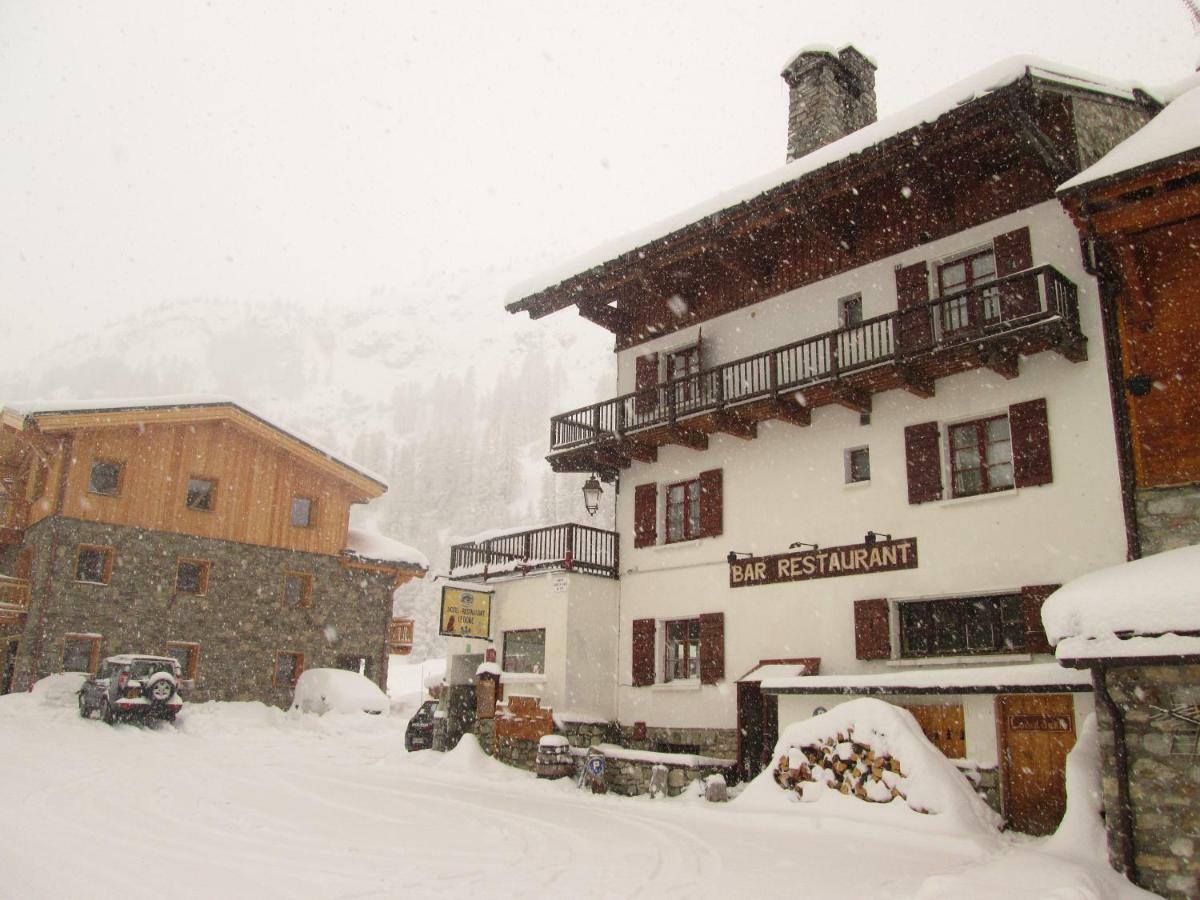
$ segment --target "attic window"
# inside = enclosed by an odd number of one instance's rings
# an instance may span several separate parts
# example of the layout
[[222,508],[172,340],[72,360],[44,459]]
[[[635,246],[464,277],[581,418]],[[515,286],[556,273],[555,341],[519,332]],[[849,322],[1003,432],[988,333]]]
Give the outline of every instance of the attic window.
[[188,509],[200,511],[212,511],[215,506],[215,492],[217,483],[215,480],[196,476],[191,476],[188,481],[186,503]]
[[310,498],[299,496],[294,496],[291,501],[290,524],[296,527],[310,527],[312,524],[314,501]]
[[112,461],[97,460],[92,463],[90,472],[88,489],[90,493],[107,496],[119,496],[123,470],[123,463]]

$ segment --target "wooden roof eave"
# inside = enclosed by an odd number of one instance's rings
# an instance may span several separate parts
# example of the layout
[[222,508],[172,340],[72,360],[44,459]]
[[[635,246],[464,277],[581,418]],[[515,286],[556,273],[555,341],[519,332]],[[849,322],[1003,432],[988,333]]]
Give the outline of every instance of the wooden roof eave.
[[[94,411],[32,413],[22,419],[21,431],[30,423],[42,434],[56,434],[88,429],[126,427],[148,424],[176,424],[227,421],[249,433],[299,458],[322,473],[350,486],[356,492],[350,502],[365,503],[384,495],[387,485],[330,456],[307,442],[232,403],[155,408],[151,407]],[[9,414],[5,411],[5,425]]]
[[385,573],[393,575],[393,587],[399,587],[414,578],[423,578],[429,570],[414,563],[405,563],[391,562],[347,555],[344,553],[338,558],[342,567],[349,570],[354,570]]
[[[1127,234],[1200,216],[1200,147],[1195,149],[1062,192],[1058,197],[1076,220],[1090,224],[1095,233],[1102,235]],[[1175,190],[1171,188],[1171,182],[1185,182]]]
[[980,132],[1004,128],[1017,138],[1027,139],[1012,115],[1011,98],[1032,80],[1027,76],[968,105],[951,110],[934,122],[920,124],[851,155],[761,193],[734,206],[716,212],[538,292],[506,305],[510,313],[528,312],[534,320],[583,302],[597,303],[632,280],[646,277],[649,270],[664,266],[755,229],[770,226],[799,211],[798,207],[821,202],[836,194],[844,194],[868,182],[891,175],[897,168],[918,162],[935,142],[940,150],[980,139]]

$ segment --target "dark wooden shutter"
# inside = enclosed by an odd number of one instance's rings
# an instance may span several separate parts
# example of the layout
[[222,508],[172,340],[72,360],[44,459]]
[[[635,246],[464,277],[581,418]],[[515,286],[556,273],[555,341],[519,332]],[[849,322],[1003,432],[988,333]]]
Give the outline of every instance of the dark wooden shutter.
[[889,659],[891,655],[891,644],[889,606],[887,599],[855,600],[854,607],[854,624],[856,651],[856,657],[861,660]]
[[653,684],[655,680],[655,647],[656,625],[653,618],[632,620],[632,686],[644,686]]
[[1009,409],[1010,426],[1014,461],[1014,479],[1017,487],[1034,486],[1052,483],[1052,470],[1050,448],[1050,437],[1047,414],[1047,404],[1045,398],[1012,405]]
[[725,671],[724,613],[712,613],[700,615],[700,679],[702,684],[714,684],[724,679]]
[[[1027,226],[995,237],[993,244],[996,272],[999,278],[1033,268],[1030,233]],[[1004,284],[1001,289],[1001,314],[1005,320],[1038,312],[1041,306],[1034,277],[1030,276]]]
[[646,414],[653,413],[658,404],[659,363],[657,352],[637,357],[635,367],[635,389],[637,393],[635,401],[635,411],[639,414]]
[[1041,610],[1045,600],[1061,586],[1053,583],[1053,585],[1035,585],[1022,587],[1021,592],[1028,653],[1052,653],[1053,649],[1045,632],[1041,617]]
[[723,529],[723,478],[721,468],[702,472],[699,477],[700,487],[700,533],[703,538],[720,535]]
[[654,545],[657,540],[657,486],[654,482],[636,486],[634,494],[634,546],[639,548]]
[[909,504],[917,504],[941,499],[943,490],[940,451],[940,429],[937,422],[929,422],[906,427],[904,431]]
[[928,265],[922,262],[896,270],[897,308],[895,343],[897,351],[901,354],[909,354],[930,348],[933,342],[932,316],[928,306],[929,299]]

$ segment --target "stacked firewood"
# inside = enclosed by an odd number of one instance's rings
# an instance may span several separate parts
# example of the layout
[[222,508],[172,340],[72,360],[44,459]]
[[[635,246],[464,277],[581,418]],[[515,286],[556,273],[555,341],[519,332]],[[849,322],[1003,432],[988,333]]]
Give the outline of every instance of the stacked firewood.
[[824,739],[814,744],[791,748],[791,755],[783,755],[774,773],[775,780],[783,788],[796,791],[803,799],[806,785],[820,784],[826,788],[870,802],[886,803],[897,797],[905,799],[904,776],[899,759],[884,753],[878,753],[866,743],[856,741],[852,729]]

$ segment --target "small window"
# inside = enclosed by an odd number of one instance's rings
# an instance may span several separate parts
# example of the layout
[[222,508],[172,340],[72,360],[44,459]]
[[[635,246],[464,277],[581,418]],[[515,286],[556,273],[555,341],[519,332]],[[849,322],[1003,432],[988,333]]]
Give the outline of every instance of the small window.
[[183,678],[195,680],[198,667],[199,644],[187,642],[173,642],[167,642],[164,654],[175,659],[179,664]]
[[312,584],[312,575],[307,573],[285,572],[283,595],[284,604],[288,606],[301,607],[307,607],[311,606]]
[[846,469],[845,476],[846,483],[859,483],[871,481],[869,447],[860,447],[847,450],[845,456],[845,465]]
[[291,502],[290,525],[298,527],[307,527],[311,526],[314,506],[314,501],[310,498],[298,496],[294,496]]
[[274,686],[293,688],[304,669],[304,657],[302,653],[294,652],[279,652],[276,656],[274,672]]
[[203,595],[207,592],[211,562],[204,560],[180,559],[177,568],[176,593]]
[[974,495],[1010,489],[1014,486],[1013,452],[1008,415],[994,417],[951,425],[948,429],[951,461],[953,492],[956,497]]
[[906,602],[898,604],[901,645],[901,656],[905,658],[1024,652],[1028,647],[1021,594]]
[[109,584],[113,565],[114,552],[111,547],[107,547],[88,545],[80,545],[77,550],[77,556],[75,570],[75,581],[94,584]]
[[100,637],[96,635],[77,635],[69,634],[65,636],[62,662],[63,672],[80,672],[95,673],[99,659]]
[[335,659],[334,667],[342,670],[351,671],[364,676],[368,678],[372,678],[372,671],[371,658],[352,654],[350,655],[338,655]]
[[668,681],[699,678],[700,618],[664,622],[665,648],[665,657],[664,680]]
[[839,299],[839,327],[844,328],[850,328],[860,325],[863,320],[861,293]]
[[667,489],[667,542],[675,542],[694,539],[700,537],[700,480],[696,479],[671,485]]
[[188,481],[186,503],[188,509],[200,511],[212,511],[215,507],[215,495],[217,483],[215,480],[201,477],[191,476]]
[[120,462],[98,460],[93,462],[90,471],[88,491],[94,494],[109,496],[118,496],[120,492],[124,464]]
[[527,629],[504,632],[503,655],[503,668],[504,672],[542,674],[545,670],[545,629]]

